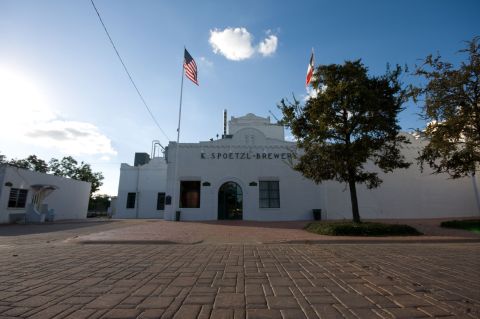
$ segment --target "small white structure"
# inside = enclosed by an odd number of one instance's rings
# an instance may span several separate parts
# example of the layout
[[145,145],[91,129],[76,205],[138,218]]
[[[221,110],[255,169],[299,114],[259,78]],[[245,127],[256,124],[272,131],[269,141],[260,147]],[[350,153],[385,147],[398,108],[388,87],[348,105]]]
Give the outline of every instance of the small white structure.
[[7,165],[0,165],[0,223],[6,223],[25,220],[28,222],[41,222],[51,220],[82,219],[86,218],[91,185],[90,183],[28,170],[22,169]]
[[137,160],[134,166],[122,163],[121,167],[118,196],[115,202],[115,209],[112,213],[114,218],[164,218],[167,175],[167,163],[163,157],[155,157],[150,160],[143,157],[144,161],[138,161],[138,154],[145,155],[144,153],[136,153]]
[[[296,149],[296,143],[285,141],[283,126],[270,122],[270,119],[248,114],[242,117],[232,117],[229,123],[229,130],[218,140],[195,143],[170,143],[164,157],[155,157],[148,164],[133,166],[122,164],[116,218],[163,218],[174,221],[179,210],[182,220],[242,219],[247,220],[307,220],[313,218],[312,209],[322,209],[323,219],[351,219],[351,207],[348,187],[337,182],[330,181],[317,185],[291,168],[292,154]],[[361,218],[426,218],[480,216],[475,186],[479,179],[466,178],[453,180],[444,174],[432,175],[428,168],[422,173],[415,160],[425,141],[405,133],[411,143],[403,148],[402,152],[408,161],[413,163],[409,169],[399,169],[389,174],[378,173],[384,183],[378,188],[370,191],[364,185],[356,185]]]

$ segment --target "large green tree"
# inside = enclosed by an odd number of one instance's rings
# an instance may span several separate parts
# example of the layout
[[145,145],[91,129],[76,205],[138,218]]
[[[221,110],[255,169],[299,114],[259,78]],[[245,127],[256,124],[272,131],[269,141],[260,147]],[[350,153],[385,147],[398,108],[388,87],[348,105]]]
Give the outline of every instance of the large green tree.
[[333,64],[317,66],[313,87],[318,94],[314,97],[310,97],[303,106],[295,98],[293,103],[283,100],[278,104],[283,114],[283,123],[290,128],[297,141],[297,145],[300,149],[294,168],[310,179],[317,183],[327,180],[334,180],[348,184],[350,192],[353,222],[361,222],[355,185],[363,183],[369,188],[377,188],[382,182],[377,171],[367,169],[366,164],[370,162],[385,172],[390,172],[397,168],[407,168],[410,164],[406,162],[400,151],[401,145],[407,142],[406,138],[400,135],[397,117],[405,100],[405,92],[398,80],[402,71],[399,66],[392,70],[388,67],[386,74],[381,76],[369,76],[368,71],[361,61],[347,61],[342,65]]
[[90,165],[83,162],[79,163],[72,156],[64,157],[60,160],[52,158],[49,163],[49,171],[55,175],[60,176],[66,177],[91,183],[91,194],[95,193],[103,184],[103,174],[99,172],[93,172]]
[[27,158],[23,159],[11,159],[8,163],[9,165],[14,166],[20,168],[46,173],[48,172],[48,164],[43,160],[39,158],[35,155],[29,155]]
[[422,65],[417,67],[414,74],[421,77],[426,85],[413,87],[411,92],[416,102],[423,101],[422,114],[427,123],[425,133],[428,143],[420,153],[418,159],[422,166],[426,163],[437,173],[447,173],[453,178],[458,178],[474,174],[480,169],[480,55],[479,36],[466,43],[466,47],[458,52],[468,56],[457,68],[451,63],[442,60],[441,56],[428,55]]

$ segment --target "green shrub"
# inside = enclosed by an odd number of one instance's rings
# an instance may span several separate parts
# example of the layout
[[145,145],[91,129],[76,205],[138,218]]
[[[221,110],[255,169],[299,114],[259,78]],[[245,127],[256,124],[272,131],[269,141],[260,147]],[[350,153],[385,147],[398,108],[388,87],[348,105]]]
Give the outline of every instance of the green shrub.
[[402,236],[421,235],[423,234],[411,226],[399,224],[386,224],[370,222],[355,223],[351,222],[312,222],[306,226],[305,230],[322,235],[341,236]]
[[441,227],[449,228],[462,229],[472,231],[478,233],[480,233],[480,219],[473,219],[471,220],[455,220],[447,221],[440,223]]

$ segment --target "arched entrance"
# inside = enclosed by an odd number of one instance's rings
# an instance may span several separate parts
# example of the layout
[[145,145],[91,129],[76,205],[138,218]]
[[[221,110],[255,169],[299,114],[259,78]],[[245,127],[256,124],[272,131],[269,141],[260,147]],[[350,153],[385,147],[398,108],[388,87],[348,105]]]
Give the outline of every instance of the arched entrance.
[[234,182],[230,181],[223,184],[220,188],[218,194],[218,220],[231,219],[242,219],[243,213],[243,193],[240,185]]

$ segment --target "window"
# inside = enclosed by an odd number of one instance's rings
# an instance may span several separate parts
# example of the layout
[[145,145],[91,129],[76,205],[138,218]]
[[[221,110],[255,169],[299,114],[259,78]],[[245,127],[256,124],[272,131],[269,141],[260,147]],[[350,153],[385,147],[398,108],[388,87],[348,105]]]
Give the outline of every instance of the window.
[[164,210],[165,208],[165,193],[158,193],[157,200],[157,210]]
[[200,181],[181,181],[180,186],[180,208],[200,208]]
[[259,181],[259,200],[260,208],[279,208],[280,206],[279,181]]
[[133,193],[128,193],[127,198],[126,208],[129,209],[135,208],[136,197],[136,193],[131,192]]
[[25,189],[11,188],[10,193],[8,204],[9,209],[10,208],[24,208],[26,204],[27,195],[29,191]]

